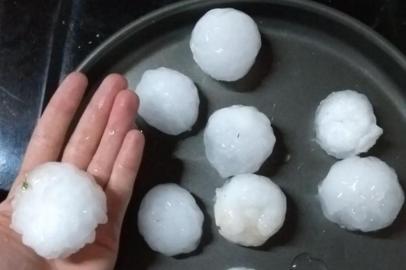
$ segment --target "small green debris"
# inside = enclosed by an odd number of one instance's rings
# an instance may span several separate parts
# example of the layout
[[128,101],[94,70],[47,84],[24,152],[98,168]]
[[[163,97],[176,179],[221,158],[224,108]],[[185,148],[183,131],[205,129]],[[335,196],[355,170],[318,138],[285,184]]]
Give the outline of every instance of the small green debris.
[[22,184],[22,190],[24,191],[28,189],[29,187],[29,185],[27,181],[24,181]]

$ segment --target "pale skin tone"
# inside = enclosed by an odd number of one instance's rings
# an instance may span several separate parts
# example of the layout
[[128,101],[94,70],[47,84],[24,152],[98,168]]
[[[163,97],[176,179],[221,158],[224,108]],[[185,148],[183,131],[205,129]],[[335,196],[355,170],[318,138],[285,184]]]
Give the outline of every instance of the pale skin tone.
[[[117,258],[121,228],[141,160],[144,144],[143,134],[134,125],[134,120],[138,107],[138,98],[132,91],[127,89],[128,85],[124,77],[114,74],[107,76],[98,88],[74,129],[73,133],[68,137],[68,131],[71,127],[73,118],[81,102],[87,86],[87,79],[83,74],[75,72],[67,76],[51,99],[38,122],[26,151],[20,171],[6,200],[0,204],[0,269],[80,270],[96,270],[113,269]],[[93,175],[106,193],[108,209],[108,223],[97,227],[95,243],[86,245],[82,250],[66,259],[46,260],[37,255],[34,251],[22,243],[21,236],[10,229],[11,216],[12,212],[11,202],[15,193],[19,191],[24,180],[26,173],[38,165],[50,161],[61,161],[71,163]]]

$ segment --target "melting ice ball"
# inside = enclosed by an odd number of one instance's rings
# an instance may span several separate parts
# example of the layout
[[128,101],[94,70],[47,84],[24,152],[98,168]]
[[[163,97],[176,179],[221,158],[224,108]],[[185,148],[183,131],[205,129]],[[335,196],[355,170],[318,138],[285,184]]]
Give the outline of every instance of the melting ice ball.
[[203,214],[192,195],[186,190],[175,184],[161,184],[151,189],[145,196],[142,201],[138,215],[138,227],[140,232],[151,249],[168,256],[174,256],[184,253],[188,253],[196,249],[200,241],[202,233],[202,227],[204,218]]
[[261,46],[261,37],[257,25],[251,17],[241,11],[231,8],[217,8],[209,11],[197,22],[193,30],[190,42],[190,47],[195,61],[205,73],[217,80],[228,81],[235,81],[246,75],[253,64]]
[[243,174],[234,177],[222,187],[216,190],[216,201],[214,207],[215,220],[216,224],[219,228],[219,233],[225,238],[231,242],[246,246],[259,246],[264,243],[281,228],[285,220],[286,208],[286,197],[279,187],[266,177],[253,174]]
[[365,95],[352,90],[342,90],[344,91],[333,92],[324,99],[317,108],[315,122],[316,139],[319,144],[328,154],[340,159],[356,155],[360,153],[368,151],[372,147],[383,132],[381,128],[376,124],[376,120],[371,103]]
[[378,158],[372,157],[361,158],[359,157],[351,157],[340,161],[336,162],[331,168],[326,177],[319,186],[319,196],[323,212],[327,219],[349,230],[359,230],[365,232],[375,231],[391,225],[397,216],[404,202],[404,194],[394,170]]
[[276,139],[270,122],[266,115],[260,112],[254,107],[238,105],[228,107],[215,111],[210,117],[204,133],[204,142],[206,154],[209,161],[223,178],[244,173],[252,173],[257,171],[265,160],[269,157],[273,150]]
[[13,211],[12,216],[11,228],[22,235],[22,240],[24,244],[32,248],[38,254],[47,259],[64,258],[76,252],[88,243],[92,243],[95,239],[95,230],[98,224],[107,223],[106,208],[106,198],[104,192],[91,175],[67,163],[50,162],[38,166],[28,173],[22,187],[17,192],[12,202]]
[[199,107],[199,100],[198,91],[192,80],[185,75],[175,70],[170,69],[163,67],[145,71],[135,91],[140,100],[139,115],[150,125],[165,133],[172,135],[177,135],[186,131],[191,130],[198,117]]

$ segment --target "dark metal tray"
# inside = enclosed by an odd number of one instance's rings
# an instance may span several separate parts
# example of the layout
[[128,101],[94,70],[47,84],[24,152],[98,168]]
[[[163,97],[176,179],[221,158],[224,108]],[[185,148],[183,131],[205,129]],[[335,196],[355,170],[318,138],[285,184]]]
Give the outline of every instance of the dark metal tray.
[[[406,258],[403,254],[406,241],[406,214],[402,211],[397,220],[390,228],[371,234],[350,233],[324,219],[317,198],[317,186],[335,160],[323,152],[314,140],[313,123],[314,113],[318,103],[333,90],[353,89],[366,94],[373,104],[379,125],[384,129],[384,134],[368,154],[377,156],[396,169],[403,186],[406,179],[406,88],[406,62],[403,56],[386,41],[367,27],[343,14],[315,3],[300,1],[222,0],[218,1],[187,1],[163,8],[132,23],[110,38],[92,53],[78,68],[89,75],[91,84],[95,86],[105,74],[112,72],[124,73],[130,82],[131,87],[135,87],[144,70],[164,66],[179,70],[192,78],[200,90],[202,102],[199,121],[192,132],[178,137],[167,136],[141,124],[147,138],[145,157],[132,204],[128,212],[119,256],[117,269],[224,269],[228,267],[243,265],[258,269],[289,269],[295,256],[305,252],[322,260],[330,270],[355,269],[382,270],[397,270],[406,264]],[[205,157],[202,139],[202,132],[209,114],[215,110],[233,104],[254,105],[270,117],[277,135],[277,141],[274,153],[258,173],[271,177],[285,192],[288,198],[288,212],[285,225],[263,248],[251,249],[231,244],[219,236],[213,220],[213,200],[215,188],[221,186],[224,182],[209,164]],[[234,7],[251,15],[257,22],[263,37],[263,46],[254,67],[245,78],[235,83],[216,82],[202,72],[193,61],[188,45],[193,24],[208,10],[216,7]],[[205,211],[206,219],[202,244],[198,251],[188,256],[170,258],[151,252],[138,233],[136,222],[138,205],[146,191],[161,182],[178,182],[193,193]]]

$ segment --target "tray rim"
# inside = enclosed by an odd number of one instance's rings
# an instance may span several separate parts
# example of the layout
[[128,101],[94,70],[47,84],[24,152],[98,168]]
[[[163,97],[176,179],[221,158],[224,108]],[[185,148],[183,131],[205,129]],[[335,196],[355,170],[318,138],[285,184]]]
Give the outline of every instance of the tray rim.
[[346,27],[353,30],[359,34],[364,36],[368,41],[373,43],[389,56],[393,61],[397,62],[402,69],[406,72],[406,56],[394,45],[387,39],[367,25],[357,19],[338,10],[317,2],[298,0],[209,0],[205,1],[199,0],[183,0],[178,2],[162,7],[143,16],[129,23],[117,31],[95,48],[77,67],[75,71],[86,73],[97,61],[101,59],[118,45],[125,41],[129,36],[152,24],[154,24],[165,18],[174,14],[186,8],[194,6],[203,6],[209,3],[215,3],[219,5],[223,5],[239,3],[248,3],[253,5],[258,4],[274,4],[284,6],[290,6],[306,10],[328,18],[342,24]]
[[[166,18],[170,17],[183,10],[192,7],[203,7],[210,4],[223,5],[241,3],[245,3],[253,5],[258,4],[272,4],[289,7],[294,7],[312,12],[319,16],[328,18],[342,25],[357,34],[362,35],[365,41],[372,43],[388,57],[390,61],[397,64],[397,67],[406,74],[406,56],[388,40],[371,28],[360,21],[340,11],[316,2],[300,0],[207,0],[186,0],[165,6],[147,14],[131,22],[117,31],[104,41],[89,54],[79,65],[76,70],[85,73],[93,69],[96,64],[108,54],[115,50],[117,46],[128,41],[128,37],[134,35],[139,31],[148,27],[153,24],[157,23]],[[406,94],[406,88],[401,94]]]

